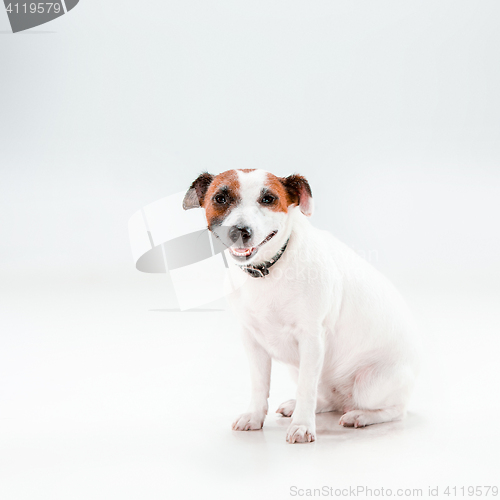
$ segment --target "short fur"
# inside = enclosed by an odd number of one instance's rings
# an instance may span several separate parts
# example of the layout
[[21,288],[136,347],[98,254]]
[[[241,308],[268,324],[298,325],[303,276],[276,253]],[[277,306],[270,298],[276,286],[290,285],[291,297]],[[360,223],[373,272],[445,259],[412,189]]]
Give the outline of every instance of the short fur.
[[[410,314],[403,300],[390,282],[367,262],[327,232],[314,228],[307,218],[313,211],[312,192],[306,179],[299,175],[280,178],[261,170],[233,170],[217,175],[203,174],[191,185],[206,212],[208,226],[218,237],[223,227],[246,227],[253,235],[242,250],[240,241],[228,246],[234,265],[230,265],[230,274],[242,273],[239,251],[248,250],[247,264],[257,265],[271,259],[288,240],[285,252],[273,266],[268,276],[261,278],[249,278],[245,284],[228,297],[241,323],[244,344],[250,361],[252,392],[250,407],[233,422],[233,430],[261,430],[267,412],[272,358],[287,363],[297,384],[296,399],[285,402],[277,410],[281,415],[292,418],[286,438],[289,443],[310,442],[316,439],[315,412],[342,411],[340,425],[358,427],[399,419],[404,417],[419,365],[419,340]],[[184,205],[191,209],[192,192],[188,191]],[[217,194],[224,186],[229,196],[221,198],[216,199]],[[272,193],[265,199],[264,193]]]

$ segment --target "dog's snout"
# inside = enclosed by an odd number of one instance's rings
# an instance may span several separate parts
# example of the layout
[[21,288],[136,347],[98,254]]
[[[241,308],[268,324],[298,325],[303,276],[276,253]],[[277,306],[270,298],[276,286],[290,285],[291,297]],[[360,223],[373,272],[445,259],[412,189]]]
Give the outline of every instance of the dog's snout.
[[249,241],[252,236],[252,231],[250,227],[246,226],[237,225],[230,228],[228,235],[230,239],[233,243],[237,242],[240,238],[242,241],[244,245]]

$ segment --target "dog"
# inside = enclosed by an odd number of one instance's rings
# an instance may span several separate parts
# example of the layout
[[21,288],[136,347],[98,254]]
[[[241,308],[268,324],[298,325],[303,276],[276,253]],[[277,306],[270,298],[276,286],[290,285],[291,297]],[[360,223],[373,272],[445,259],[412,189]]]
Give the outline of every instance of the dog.
[[261,169],[228,170],[218,175],[202,173],[191,185],[184,198],[183,209],[204,208],[209,229],[227,248],[230,277],[244,272],[249,276],[244,285],[227,296],[241,324],[243,341],[250,362],[251,382],[251,400],[247,411],[236,418],[232,426],[235,431],[260,430],[267,414],[272,358],[288,365],[297,384],[296,399],[283,402],[276,412],[285,417],[292,417],[286,436],[287,443],[308,443],[316,440],[315,413],[341,411],[340,425],[357,428],[404,418],[418,371],[420,354],[419,339],[410,311],[393,285],[369,263],[326,231],[315,228],[309,220],[314,208],[311,188],[305,177],[296,174],[281,178]]

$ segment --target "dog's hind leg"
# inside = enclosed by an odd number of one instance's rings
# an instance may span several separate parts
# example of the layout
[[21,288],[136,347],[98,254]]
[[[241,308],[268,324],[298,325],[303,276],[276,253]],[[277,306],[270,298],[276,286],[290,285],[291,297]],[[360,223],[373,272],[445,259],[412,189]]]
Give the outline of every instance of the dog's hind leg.
[[[342,407],[338,402],[331,400],[331,391],[326,390],[326,396],[324,390],[318,394],[318,396],[315,413],[323,413],[335,411],[339,411]],[[282,403],[281,403],[276,412],[285,417],[292,417],[296,404],[296,399],[291,399]],[[289,366],[289,370],[292,378],[297,383],[298,375],[298,369],[293,366]],[[321,390],[321,384],[319,388]]]
[[355,410],[349,411],[342,416],[339,421],[339,425],[343,425],[345,427],[362,427],[374,424],[398,420],[404,417],[405,411],[403,406],[395,406],[374,410]]
[[[278,413],[285,417],[291,417],[295,409],[296,403],[296,399],[291,399],[280,404],[280,405],[276,411]],[[291,378],[296,384],[298,380],[298,374],[299,372],[297,367],[288,364],[288,368]]]
[[[295,398],[282,403],[275,412],[280,414],[284,417],[291,417],[295,408],[296,402]],[[318,400],[318,401],[315,413],[324,413],[338,410],[338,406],[333,403],[325,404]]]
[[355,378],[352,394],[352,408],[340,418],[339,424],[348,427],[363,427],[369,425],[402,419],[406,413],[406,405],[413,387],[414,375],[410,367],[384,367],[370,366],[360,370]]
[[285,417],[291,417],[295,408],[296,404],[296,400],[295,399],[291,399],[281,404],[277,410],[276,409],[276,413],[278,413]]

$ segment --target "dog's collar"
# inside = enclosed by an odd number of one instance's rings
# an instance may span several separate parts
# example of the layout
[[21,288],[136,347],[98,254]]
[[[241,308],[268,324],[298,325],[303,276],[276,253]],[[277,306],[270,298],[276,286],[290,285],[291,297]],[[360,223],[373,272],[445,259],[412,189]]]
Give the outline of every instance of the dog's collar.
[[282,256],[288,244],[289,238],[273,258],[258,265],[239,266],[240,268],[254,278],[258,278],[263,277],[269,275],[269,268],[273,266]]

